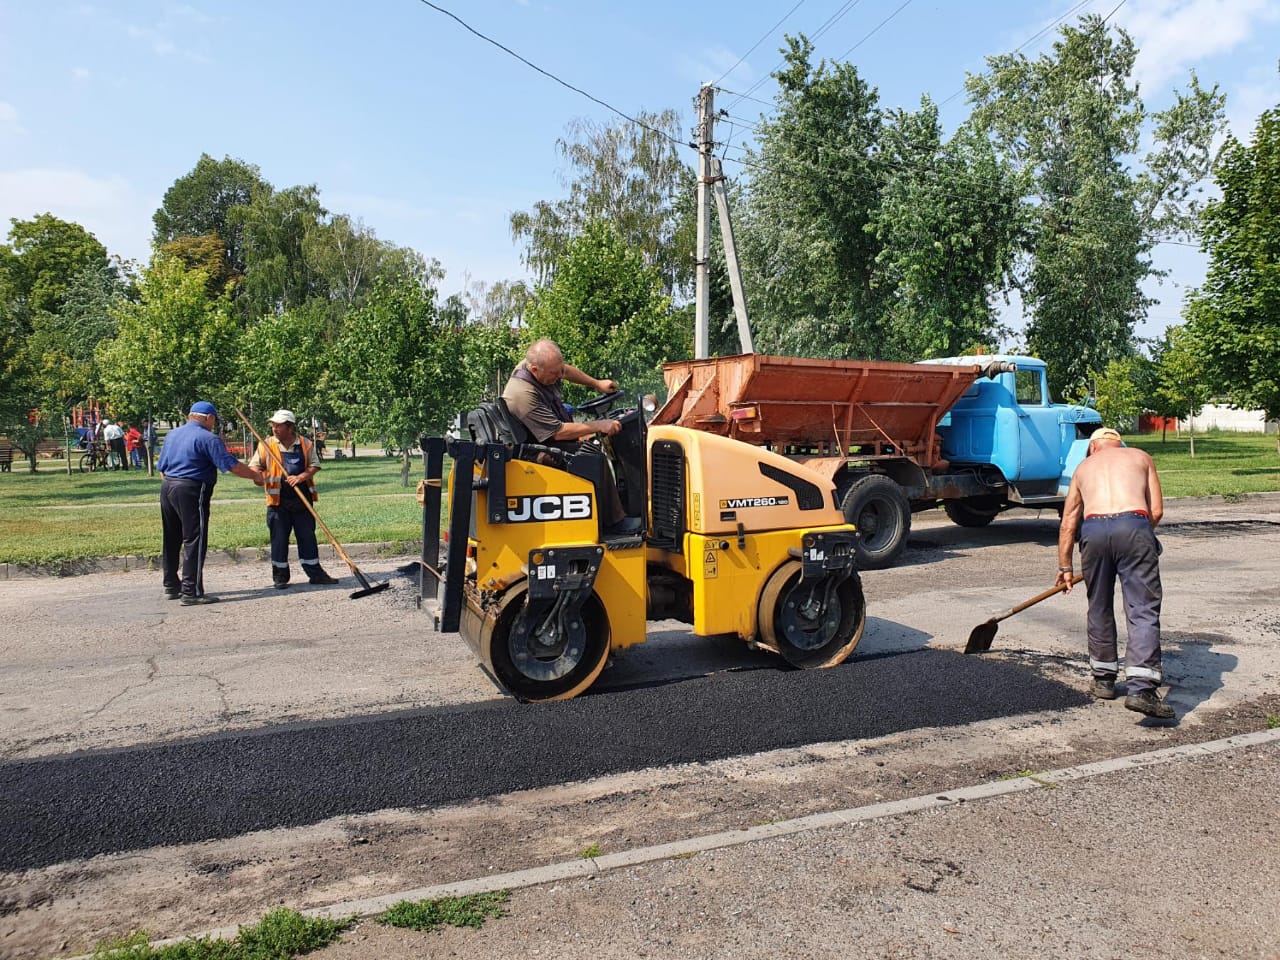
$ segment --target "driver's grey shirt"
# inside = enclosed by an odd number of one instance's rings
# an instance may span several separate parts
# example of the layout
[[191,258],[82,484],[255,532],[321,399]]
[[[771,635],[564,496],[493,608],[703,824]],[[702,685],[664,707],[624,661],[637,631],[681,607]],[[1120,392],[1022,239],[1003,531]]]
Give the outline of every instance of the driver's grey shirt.
[[513,376],[505,386],[502,395],[510,412],[526,426],[535,442],[544,444],[549,442],[563,425],[563,420],[531,383]]

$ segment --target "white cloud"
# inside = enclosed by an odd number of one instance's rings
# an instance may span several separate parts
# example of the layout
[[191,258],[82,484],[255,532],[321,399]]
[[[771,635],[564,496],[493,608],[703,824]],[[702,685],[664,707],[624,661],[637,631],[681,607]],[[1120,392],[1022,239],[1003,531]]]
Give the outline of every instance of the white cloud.
[[1276,106],[1280,101],[1280,83],[1274,73],[1264,81],[1245,83],[1229,93],[1226,110],[1228,125],[1232,134],[1244,144],[1249,142],[1262,112]]
[[0,101],[0,138],[16,137],[25,133],[24,129],[21,125],[17,108],[5,101]]
[[83,171],[67,168],[27,168],[12,170],[0,170],[0,224],[8,224],[10,218],[27,219],[45,212],[82,225],[99,239],[111,253],[138,260],[147,260],[150,251],[151,215],[157,205],[144,198],[126,178],[118,176],[96,177]]
[[72,78],[77,81],[84,81],[90,78],[90,69],[80,66],[78,66],[72,69]]
[[1115,22],[1132,34],[1140,52],[1135,68],[1135,77],[1141,84],[1144,96],[1149,98],[1202,59],[1228,53],[1250,39],[1259,24],[1280,19],[1280,6],[1269,0],[1132,0],[1116,14]]

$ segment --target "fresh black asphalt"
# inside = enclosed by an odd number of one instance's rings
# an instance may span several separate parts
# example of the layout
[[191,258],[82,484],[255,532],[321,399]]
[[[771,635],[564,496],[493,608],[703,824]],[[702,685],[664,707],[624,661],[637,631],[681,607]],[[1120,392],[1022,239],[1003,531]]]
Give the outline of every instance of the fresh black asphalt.
[[1070,708],[1087,702],[1085,695],[1015,664],[943,651],[925,650],[851,661],[836,669],[809,672],[769,669],[735,671],[589,696],[563,703],[532,706],[503,701],[352,719],[0,764],[0,870],[31,868],[102,854],[235,836],[260,829],[302,826],[336,816],[401,807],[431,807],[648,767],[710,760],[826,741],[857,740],[923,727],[956,725],[1027,712]]

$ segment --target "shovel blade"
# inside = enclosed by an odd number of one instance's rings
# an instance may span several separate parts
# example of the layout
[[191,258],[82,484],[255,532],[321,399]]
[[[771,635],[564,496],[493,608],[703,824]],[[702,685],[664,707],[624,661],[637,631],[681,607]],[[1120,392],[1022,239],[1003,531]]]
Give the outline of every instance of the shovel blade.
[[998,629],[998,621],[993,619],[980,624],[971,632],[963,654],[985,653],[989,650]]

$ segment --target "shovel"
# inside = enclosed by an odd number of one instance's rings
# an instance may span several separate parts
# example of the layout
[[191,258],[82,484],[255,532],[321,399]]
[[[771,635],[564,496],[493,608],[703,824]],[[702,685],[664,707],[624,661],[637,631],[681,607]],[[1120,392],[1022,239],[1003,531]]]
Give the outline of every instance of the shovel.
[[[312,515],[342,559],[343,559],[363,588],[350,594],[350,599],[359,599],[385,590],[390,586],[389,582],[373,585],[369,582],[335,537],[309,501],[307,496],[300,494],[298,498]],[[273,448],[266,444],[238,407],[235,412],[244,425],[275,460],[283,473],[285,468],[278,458]]]
[[1064,583],[1051,588],[1020,604],[1002,613],[996,615],[974,628],[969,637],[963,653],[967,654],[988,652],[998,629],[998,623],[1054,595],[1066,590],[1068,585],[1073,586],[1082,582],[1083,576],[1077,575],[1068,584]]

